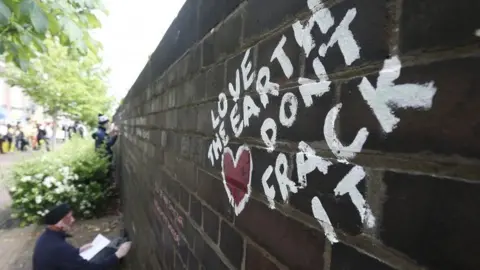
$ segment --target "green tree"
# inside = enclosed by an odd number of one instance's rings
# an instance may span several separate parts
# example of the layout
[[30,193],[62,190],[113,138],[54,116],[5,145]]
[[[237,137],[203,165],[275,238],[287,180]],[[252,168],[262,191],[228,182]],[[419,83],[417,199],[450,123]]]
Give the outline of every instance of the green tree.
[[30,61],[38,52],[42,53],[46,51],[47,47],[43,42],[50,36],[57,37],[62,45],[68,46],[71,50],[79,53],[85,55],[89,50],[96,53],[101,44],[95,41],[89,34],[88,30],[102,27],[95,13],[102,12],[107,13],[106,9],[102,6],[102,0],[0,0],[0,55],[5,53],[6,62],[12,62],[25,71]]
[[108,95],[106,80],[109,71],[101,66],[101,59],[95,54],[90,52],[83,56],[75,56],[68,53],[68,49],[60,44],[59,40],[51,39],[46,39],[45,44],[48,49],[48,53],[40,54],[31,60],[31,64],[27,70],[23,71],[12,64],[9,64],[2,75],[10,85],[22,87],[25,93],[32,98],[35,103],[45,108],[47,114],[53,117],[54,125],[54,134],[56,134],[56,126],[59,116],[65,116],[73,119],[82,121],[89,125],[94,124],[97,120],[98,113],[106,111],[112,106],[113,98]]

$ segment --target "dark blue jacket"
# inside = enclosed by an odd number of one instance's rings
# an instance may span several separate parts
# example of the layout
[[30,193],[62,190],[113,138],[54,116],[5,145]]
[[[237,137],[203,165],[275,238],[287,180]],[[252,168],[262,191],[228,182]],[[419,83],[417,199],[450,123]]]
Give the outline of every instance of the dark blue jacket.
[[96,132],[92,134],[92,137],[95,141],[95,149],[98,149],[104,146],[109,156],[113,155],[112,149],[111,148],[115,143],[117,139],[117,136],[110,137],[106,131],[107,130],[103,127],[99,126]]
[[118,263],[118,259],[114,253],[100,264],[95,264],[83,259],[79,254],[79,249],[74,247],[64,240],[67,236],[67,234],[63,232],[46,229],[42,235],[39,238],[36,243],[33,256],[33,270],[98,270],[109,269]]

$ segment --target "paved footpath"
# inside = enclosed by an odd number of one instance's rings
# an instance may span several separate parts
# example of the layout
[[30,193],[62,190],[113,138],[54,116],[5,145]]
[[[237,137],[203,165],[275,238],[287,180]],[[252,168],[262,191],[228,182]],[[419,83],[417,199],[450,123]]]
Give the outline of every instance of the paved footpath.
[[37,233],[38,228],[35,226],[31,226],[24,228],[19,228],[16,223],[10,217],[10,208],[11,200],[6,186],[5,179],[11,167],[16,163],[26,159],[30,158],[35,154],[29,153],[9,153],[9,154],[0,154],[0,270],[31,270],[31,259],[25,260],[25,257],[30,255],[30,247]]

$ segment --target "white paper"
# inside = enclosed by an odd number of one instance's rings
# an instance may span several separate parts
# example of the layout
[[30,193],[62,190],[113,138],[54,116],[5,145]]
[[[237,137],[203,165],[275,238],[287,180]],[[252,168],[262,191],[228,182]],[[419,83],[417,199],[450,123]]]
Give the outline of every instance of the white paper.
[[110,244],[111,241],[107,238],[101,234],[98,234],[92,243],[92,247],[81,253],[80,252],[80,256],[86,260],[90,260],[91,259],[98,253],[103,249]]

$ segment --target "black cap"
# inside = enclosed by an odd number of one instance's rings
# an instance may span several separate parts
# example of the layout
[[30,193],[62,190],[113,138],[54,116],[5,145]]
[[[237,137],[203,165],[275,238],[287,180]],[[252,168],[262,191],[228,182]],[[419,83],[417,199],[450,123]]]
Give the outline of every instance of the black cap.
[[58,223],[61,220],[71,211],[71,207],[67,204],[66,203],[62,203],[62,204],[56,206],[49,210],[49,211],[45,216],[45,221],[46,225],[54,225]]

